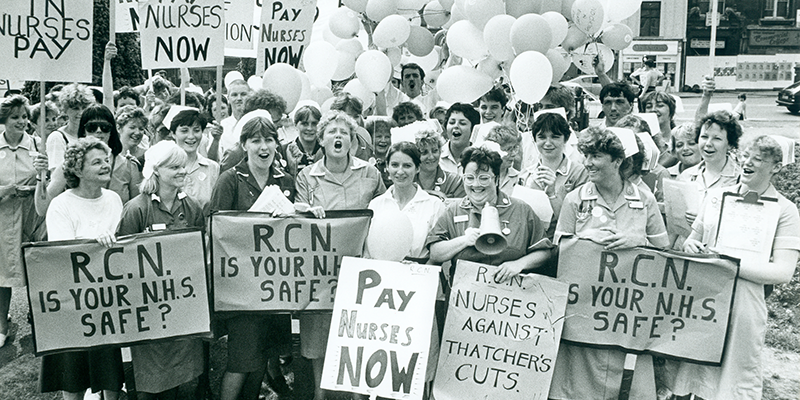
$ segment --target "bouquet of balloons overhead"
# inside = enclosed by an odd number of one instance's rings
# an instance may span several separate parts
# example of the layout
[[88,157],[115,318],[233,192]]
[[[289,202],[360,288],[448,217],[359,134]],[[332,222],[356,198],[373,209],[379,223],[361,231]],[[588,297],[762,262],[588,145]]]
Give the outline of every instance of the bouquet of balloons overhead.
[[[516,99],[531,104],[540,101],[551,83],[558,82],[572,63],[587,74],[594,73],[593,60],[598,56],[607,70],[614,64],[614,50],[622,50],[630,45],[633,35],[631,29],[621,22],[639,10],[642,0],[341,0],[345,6],[332,11],[323,27],[323,40],[313,40],[303,53],[303,73],[287,65],[276,64],[266,70],[262,82],[253,82],[283,95],[291,109],[298,101],[308,99],[323,105],[332,96],[331,81],[348,81],[342,89],[361,99],[366,108],[374,104],[376,94],[386,87],[395,69],[402,63],[415,62],[431,76],[437,76],[435,86],[440,97],[447,102],[472,102],[488,91],[501,75],[512,85]],[[359,32],[366,32],[367,38],[359,37]]]

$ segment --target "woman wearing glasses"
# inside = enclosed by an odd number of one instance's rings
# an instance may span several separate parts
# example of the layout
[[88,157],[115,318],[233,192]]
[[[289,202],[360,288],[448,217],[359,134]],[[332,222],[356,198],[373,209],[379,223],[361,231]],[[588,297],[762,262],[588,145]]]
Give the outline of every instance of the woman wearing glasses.
[[[551,242],[544,237],[545,226],[527,204],[509,197],[499,189],[502,160],[497,152],[483,148],[469,147],[462,153],[461,166],[464,172],[463,179],[466,197],[460,201],[450,204],[439,218],[430,232],[426,243],[430,251],[430,260],[435,263],[451,262],[454,269],[457,259],[462,259],[501,267],[494,277],[497,282],[503,282],[523,272],[532,272],[545,265],[550,255]],[[476,249],[475,244],[480,234],[481,214],[486,204],[497,207],[502,232],[509,245],[498,254],[488,255],[481,253]]]
[[[78,138],[90,136],[98,139],[110,148],[111,177],[105,188],[117,193],[124,204],[129,200],[139,194],[139,185],[143,178],[135,161],[126,157],[122,153],[123,146],[121,142],[114,116],[108,108],[102,105],[95,104],[85,109],[81,117],[78,132]],[[36,196],[37,211],[40,215],[44,215],[51,200],[66,190],[66,181],[64,177],[63,169],[59,166],[53,171],[51,181],[47,187],[47,201]]]

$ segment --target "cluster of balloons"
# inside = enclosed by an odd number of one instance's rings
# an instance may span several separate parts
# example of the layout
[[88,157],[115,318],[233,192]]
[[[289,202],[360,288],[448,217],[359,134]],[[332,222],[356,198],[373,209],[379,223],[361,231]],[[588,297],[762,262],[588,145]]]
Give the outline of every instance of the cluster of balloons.
[[[374,104],[376,93],[384,89],[401,63],[414,62],[421,66],[429,75],[448,61],[435,82],[439,97],[448,102],[472,102],[488,91],[499,77],[505,76],[513,87],[517,99],[534,104],[543,97],[551,83],[558,82],[572,63],[589,75],[594,72],[594,59],[598,56],[608,71],[614,63],[614,50],[622,50],[630,45],[633,35],[631,28],[620,22],[638,11],[643,0],[341,0],[344,5],[336,10],[323,33],[324,40],[312,42],[304,51],[302,59],[304,72],[285,64],[271,65],[262,77],[251,77],[248,83],[255,88],[265,87],[284,97],[290,110],[306,99],[323,105],[332,98],[331,81],[349,80],[343,90],[362,100],[366,108]],[[366,49],[359,35],[363,27],[369,33],[369,44]],[[430,29],[442,28],[435,36]]]

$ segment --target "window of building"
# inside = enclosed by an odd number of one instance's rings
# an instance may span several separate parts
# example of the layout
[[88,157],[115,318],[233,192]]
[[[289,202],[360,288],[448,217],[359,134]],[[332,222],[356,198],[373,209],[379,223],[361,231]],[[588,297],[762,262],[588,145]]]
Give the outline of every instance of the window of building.
[[777,17],[790,18],[789,12],[790,6],[790,0],[765,0],[764,17]]
[[661,2],[659,1],[643,1],[641,6],[640,21],[640,31],[639,35],[643,37],[656,37],[660,36]]

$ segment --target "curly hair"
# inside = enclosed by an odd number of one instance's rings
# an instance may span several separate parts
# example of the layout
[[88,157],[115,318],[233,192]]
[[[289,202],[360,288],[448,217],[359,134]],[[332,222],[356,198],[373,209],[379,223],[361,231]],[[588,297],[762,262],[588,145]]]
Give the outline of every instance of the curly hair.
[[442,147],[445,143],[445,141],[441,134],[432,130],[424,130],[417,133],[415,139],[417,147],[421,150],[423,147],[430,146],[435,146],[440,152]]
[[600,94],[600,100],[602,104],[606,97],[624,97],[629,103],[633,104],[636,96],[629,84],[625,82],[616,81],[602,87]]
[[3,100],[0,104],[0,124],[6,124],[7,119],[16,108],[22,107],[30,120],[30,116],[31,117],[27,98],[22,95],[18,94],[9,97]]
[[147,115],[143,109],[133,105],[124,106],[117,110],[116,117],[116,122],[118,129],[120,129],[125,126],[132,121],[139,121],[142,125],[142,127],[146,127],[148,122]]
[[626,158],[624,148],[621,141],[612,131],[603,129],[598,127],[589,127],[581,136],[578,143],[578,148],[583,155],[594,154],[607,154],[611,156],[613,160],[623,160]]
[[758,151],[763,158],[769,159],[775,163],[783,162],[783,151],[781,145],[773,138],[767,135],[761,135],[746,144],[745,150],[751,151],[753,150]]
[[385,131],[390,132],[392,127],[396,126],[393,119],[391,119],[384,117],[371,117],[366,120],[365,128],[373,139],[377,131]]
[[110,151],[108,145],[94,137],[86,137],[70,143],[67,147],[64,154],[64,162],[62,166],[67,188],[74,188],[78,187],[80,183],[80,179],[77,174],[83,170],[84,163],[86,155],[90,151],[95,149],[104,151],[107,155]]
[[81,138],[86,136],[85,127],[87,123],[93,120],[105,120],[110,126],[110,134],[108,143],[107,143],[110,148],[112,155],[116,156],[121,153],[122,147],[115,119],[112,112],[104,105],[95,103],[84,110],[82,114],[78,130],[78,137]]
[[701,119],[695,128],[695,139],[697,142],[703,130],[707,129],[713,124],[718,125],[722,130],[726,132],[726,137],[730,148],[734,149],[738,149],[739,139],[742,137],[743,133],[742,127],[733,115],[726,111],[721,110],[708,114]]
[[387,152],[386,161],[388,165],[394,153],[401,153],[405,154],[409,156],[416,167],[419,167],[421,162],[421,155],[419,150],[415,144],[410,142],[403,141],[391,145]]
[[252,111],[260,109],[268,111],[275,110],[282,114],[286,112],[287,104],[283,98],[276,94],[265,89],[259,89],[248,96],[245,101],[244,110],[244,115]]
[[337,93],[333,102],[330,107],[330,110],[336,110],[346,112],[347,109],[350,108],[358,115],[362,115],[363,111],[363,105],[360,99],[352,94],[344,92]]
[[129,86],[125,86],[120,88],[118,92],[114,95],[114,106],[117,107],[120,100],[127,98],[133,99],[137,107],[141,107],[141,100],[138,92],[134,89]]
[[70,108],[75,109],[85,108],[96,103],[95,98],[91,90],[86,86],[81,84],[73,83],[63,87],[58,96],[59,101],[59,105],[62,111],[65,111]]
[[[207,115],[206,116],[210,122],[211,121],[215,120],[216,116],[215,117],[213,107],[215,102],[217,98],[215,92],[210,92],[205,98],[205,106],[203,110]],[[232,114],[232,108],[227,99],[224,95],[220,97],[223,104],[227,109],[228,115]]]
[[502,160],[499,154],[493,151],[484,148],[471,146],[464,150],[460,162],[463,170],[466,170],[467,165],[472,162],[476,163],[479,170],[490,170],[496,177],[500,177],[500,171],[502,163]]
[[401,102],[393,108],[392,113],[392,118],[395,122],[399,124],[399,120],[401,116],[409,113],[415,116],[417,121],[421,121],[424,120],[424,117],[420,107],[416,104],[412,102]]
[[331,123],[336,122],[344,123],[350,131],[350,140],[355,140],[356,131],[358,126],[355,120],[349,116],[343,111],[331,109],[331,111],[324,115],[318,126],[318,130],[317,137],[320,143],[322,141],[325,130]]
[[485,140],[492,141],[497,143],[502,146],[513,145],[518,145],[521,141],[521,136],[517,130],[513,128],[503,125],[499,125],[492,128],[488,134],[486,135]]

